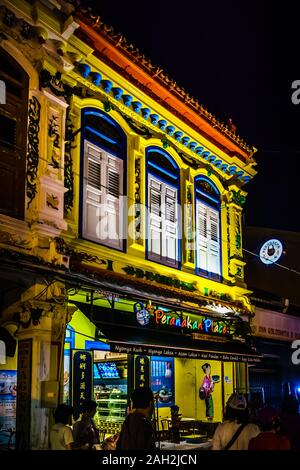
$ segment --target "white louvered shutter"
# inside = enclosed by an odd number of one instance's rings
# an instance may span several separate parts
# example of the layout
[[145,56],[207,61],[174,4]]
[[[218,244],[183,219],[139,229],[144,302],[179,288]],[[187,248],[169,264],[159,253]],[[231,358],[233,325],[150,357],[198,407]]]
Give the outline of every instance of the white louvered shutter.
[[106,181],[105,185],[106,189],[106,205],[107,221],[108,241],[110,246],[114,246],[121,249],[123,224],[123,213],[121,205],[123,201],[122,194],[123,175],[122,160],[108,156],[106,171]]
[[162,183],[151,176],[149,176],[148,185],[148,191],[149,211],[148,218],[149,222],[148,231],[148,249],[149,253],[160,259],[162,255],[162,215],[161,211],[162,207]]
[[151,259],[166,262],[170,265],[177,266],[178,256],[178,218],[177,214],[178,210],[177,201],[177,189],[162,182],[153,176],[149,174],[148,183],[149,218],[148,235],[148,250]]
[[165,205],[164,209],[163,228],[163,251],[162,256],[171,262],[173,261],[175,266],[177,263],[178,258],[177,254],[178,236],[177,203],[177,190],[164,184]]
[[201,202],[197,201],[197,265],[199,269],[216,274],[220,274],[220,237],[219,216],[219,212]]
[[208,270],[207,262],[208,244],[208,233],[207,208],[201,203],[197,201],[196,209],[197,211],[197,265],[199,269]]
[[85,140],[85,165],[84,206],[84,222],[83,231],[86,238],[120,249],[122,248],[123,216],[123,211],[121,205],[123,201],[122,195],[123,175],[123,161],[108,154],[89,142]]
[[210,239],[208,257],[208,271],[213,273],[220,274],[220,248],[219,225],[219,212],[209,208],[208,211],[209,216],[210,234]]
[[84,176],[84,191],[83,224],[84,236],[93,240],[98,240],[97,232],[99,219],[99,214],[102,198],[103,189],[101,181],[101,175],[103,172],[103,156],[101,150],[87,141],[85,141],[84,148],[85,167]]

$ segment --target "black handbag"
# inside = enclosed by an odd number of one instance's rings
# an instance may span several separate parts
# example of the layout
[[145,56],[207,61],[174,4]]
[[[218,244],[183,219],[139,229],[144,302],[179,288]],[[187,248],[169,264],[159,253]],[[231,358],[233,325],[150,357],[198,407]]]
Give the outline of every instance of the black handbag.
[[199,389],[199,398],[202,400],[204,400],[206,396],[204,387],[201,386]]

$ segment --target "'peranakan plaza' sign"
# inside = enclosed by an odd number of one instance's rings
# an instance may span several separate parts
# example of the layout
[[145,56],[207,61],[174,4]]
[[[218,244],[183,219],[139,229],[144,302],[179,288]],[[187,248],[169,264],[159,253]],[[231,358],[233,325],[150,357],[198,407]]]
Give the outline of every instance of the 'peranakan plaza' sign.
[[223,322],[216,321],[206,317],[202,318],[191,318],[191,316],[182,314],[176,314],[157,308],[156,309],[150,304],[145,305],[144,303],[140,302],[134,304],[134,310],[137,322],[142,326],[146,326],[150,323],[150,319],[154,319],[154,323],[159,326],[189,330],[194,333],[201,332],[207,334],[226,336],[230,334],[230,327]]

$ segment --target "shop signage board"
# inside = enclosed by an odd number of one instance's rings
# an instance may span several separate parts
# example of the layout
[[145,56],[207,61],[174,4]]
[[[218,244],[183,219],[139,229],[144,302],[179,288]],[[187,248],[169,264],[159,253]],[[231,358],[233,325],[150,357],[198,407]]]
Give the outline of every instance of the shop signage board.
[[81,403],[86,400],[91,400],[93,395],[93,351],[81,350],[72,350],[71,360],[72,388],[72,405],[75,411],[75,415],[79,416],[79,412]]
[[17,433],[16,436],[16,448],[19,450],[28,449],[30,446],[30,430],[31,408],[31,375],[32,353],[32,339],[26,339],[18,341],[18,361],[17,384],[17,397],[16,420]]
[[230,334],[230,327],[222,321],[209,318],[206,316],[195,316],[175,313],[166,309],[158,308],[154,308],[151,304],[147,304],[142,302],[137,302],[134,306],[134,310],[137,322],[140,326],[145,327],[149,325],[151,321],[157,326],[163,328],[171,328],[172,330],[179,329],[183,329],[193,333],[202,333],[206,335],[211,335],[225,337]]
[[261,361],[260,357],[258,356],[247,354],[240,354],[234,353],[205,351],[194,349],[189,349],[165,346],[134,344],[123,343],[120,341],[110,341],[110,351],[126,354],[134,354],[173,357],[208,360],[214,360],[234,362],[260,363]]
[[257,307],[255,311],[255,315],[252,321],[251,325],[252,331],[255,336],[284,341],[288,341],[290,342],[296,339],[300,339],[300,320],[299,318],[284,314],[263,309]]

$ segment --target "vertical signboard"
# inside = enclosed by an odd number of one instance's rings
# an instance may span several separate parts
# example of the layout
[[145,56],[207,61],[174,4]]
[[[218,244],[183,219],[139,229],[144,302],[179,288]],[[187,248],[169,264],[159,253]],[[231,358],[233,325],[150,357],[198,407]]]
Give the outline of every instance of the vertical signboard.
[[135,388],[140,387],[149,387],[150,385],[150,361],[148,356],[142,355],[137,355],[136,357],[135,355],[134,366],[134,380]]
[[81,403],[87,400],[91,400],[93,396],[93,351],[81,350],[72,350],[72,405],[74,408],[74,415],[76,418],[79,416]]
[[30,426],[31,404],[31,376],[32,354],[32,339],[25,339],[23,340],[19,340],[18,345],[18,361],[17,384],[17,398],[16,421],[16,449],[21,450],[30,449]]

